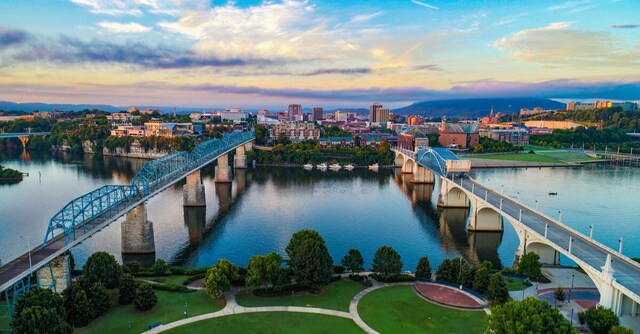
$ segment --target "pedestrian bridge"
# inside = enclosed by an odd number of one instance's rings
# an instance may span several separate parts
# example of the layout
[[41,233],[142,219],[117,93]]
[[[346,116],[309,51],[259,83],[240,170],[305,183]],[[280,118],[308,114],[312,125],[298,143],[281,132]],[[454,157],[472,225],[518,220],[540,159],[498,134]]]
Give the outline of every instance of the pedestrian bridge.
[[220,139],[211,139],[199,144],[190,152],[177,152],[146,162],[128,185],[106,185],[72,200],[50,219],[42,244],[38,245],[29,252],[8,263],[4,263],[0,269],[0,292],[1,302],[6,308],[0,315],[11,315],[16,301],[24,293],[34,286],[47,287],[60,292],[66,287],[70,280],[70,272],[66,252],[83,241],[126,214],[127,218],[127,229],[135,231],[123,236],[123,249],[137,249],[142,252],[148,251],[148,247],[136,245],[127,245],[132,234],[144,235],[152,232],[151,223],[147,221],[144,203],[152,197],[186,177],[187,181],[183,188],[184,198],[184,206],[206,206],[204,187],[200,174],[201,168],[216,160],[215,183],[230,183],[232,177],[227,154],[235,150],[233,168],[246,168],[246,159],[245,150],[250,149],[255,138],[253,131],[229,133]]
[[[461,160],[451,151],[441,148],[418,147],[413,151],[395,147],[395,166],[402,169],[402,174],[412,174],[412,183],[434,183],[437,175],[440,185],[438,206],[447,208],[470,208],[470,213],[467,227],[468,231],[503,231],[504,221],[512,225],[516,232],[520,242],[516,257],[528,252],[540,254],[541,263],[559,265],[560,253],[573,261],[593,280],[600,293],[601,298],[599,304],[612,309],[620,317],[636,317],[640,300],[640,264],[621,254],[622,249],[614,250],[592,239],[592,228],[588,237],[561,222],[497,191],[481,184],[468,176],[470,165],[468,161]],[[638,324],[637,320],[631,322]]]

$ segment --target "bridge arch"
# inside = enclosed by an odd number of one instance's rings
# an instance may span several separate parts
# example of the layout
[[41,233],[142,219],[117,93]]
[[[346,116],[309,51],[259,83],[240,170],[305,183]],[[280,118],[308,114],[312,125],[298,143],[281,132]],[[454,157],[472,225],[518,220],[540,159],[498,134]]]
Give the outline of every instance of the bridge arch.
[[407,157],[405,157],[404,162],[402,168],[402,173],[405,174],[409,174],[413,173],[416,163],[411,158]]
[[395,167],[400,168],[404,165],[405,160],[405,156],[401,153],[399,152],[395,152],[394,165]]
[[488,206],[480,206],[480,207],[476,204],[471,215],[469,219],[468,230],[473,231],[501,232],[503,231],[503,217],[501,213]]
[[469,198],[464,190],[460,188],[455,184],[451,182],[446,181],[441,178],[441,189],[438,202],[438,207],[459,208],[469,208]]

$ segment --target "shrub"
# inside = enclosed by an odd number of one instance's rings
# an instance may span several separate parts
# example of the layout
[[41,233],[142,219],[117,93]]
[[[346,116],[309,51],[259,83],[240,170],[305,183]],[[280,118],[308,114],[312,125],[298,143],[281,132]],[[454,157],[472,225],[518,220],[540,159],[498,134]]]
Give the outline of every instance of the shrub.
[[28,291],[18,302],[15,307],[15,313],[11,323],[12,330],[17,333],[40,333],[63,334],[71,334],[73,330],[71,326],[66,322],[66,312],[64,306],[64,302],[62,298],[48,289],[42,289],[38,288]]
[[609,334],[634,334],[634,331],[628,328],[623,327],[619,326],[614,326],[610,328]]
[[161,259],[157,259],[151,269],[157,275],[165,275],[169,268],[165,260]]
[[592,307],[584,311],[578,313],[579,320],[582,313],[588,328],[594,334],[605,334],[609,333],[612,328],[620,325],[619,319],[611,309],[604,307],[600,305],[595,306],[597,307]]
[[141,265],[138,262],[132,261],[128,262],[126,262],[122,265],[123,271],[124,273],[128,273],[134,275],[135,275],[141,271],[142,269]]
[[106,288],[110,289],[118,287],[120,278],[122,275],[122,268],[117,262],[113,255],[102,251],[91,254],[83,268],[83,277],[90,282],[101,282]]
[[86,293],[93,312],[93,317],[95,318],[106,313],[109,309],[111,305],[111,298],[109,293],[105,287],[101,282],[95,282],[88,290],[85,285],[85,291]]
[[124,305],[132,303],[135,297],[136,292],[137,288],[137,284],[133,276],[129,274],[124,274],[121,280],[119,290],[119,303]]
[[554,291],[554,297],[556,300],[561,302],[565,300],[566,296],[566,295],[563,289],[559,287]]
[[156,305],[157,301],[157,297],[155,293],[149,284],[145,282],[141,282],[138,286],[136,291],[136,295],[134,300],[134,304],[136,309],[142,311],[146,311],[152,309]]
[[345,271],[345,267],[341,265],[338,265],[334,266],[334,273],[337,274],[343,274]]
[[174,275],[184,275],[185,273],[185,269],[183,267],[177,266],[173,266],[170,268],[170,272]]
[[430,280],[432,275],[430,264],[428,257],[424,256],[419,259],[416,269],[415,275],[417,279],[425,279]]
[[78,283],[72,282],[70,286],[65,289],[62,294],[65,309],[67,313],[66,321],[73,327],[82,327],[88,325],[93,318],[92,306],[90,303],[86,293]]
[[194,268],[186,270],[185,274],[188,275],[193,276],[202,274],[206,274],[209,268],[208,267],[205,267],[201,268]]
[[161,284],[149,283],[149,284],[153,290],[165,291],[172,292],[193,292],[197,290],[195,290],[189,289],[189,288],[183,285],[173,284],[167,284],[163,283]]

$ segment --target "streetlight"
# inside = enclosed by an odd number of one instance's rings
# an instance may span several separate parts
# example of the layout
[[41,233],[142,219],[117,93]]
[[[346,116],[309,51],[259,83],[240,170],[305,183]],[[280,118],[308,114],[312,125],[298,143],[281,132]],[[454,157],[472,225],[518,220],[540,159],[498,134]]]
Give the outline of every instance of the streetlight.
[[571,295],[572,289],[574,286],[574,284],[575,274],[572,274],[572,279],[571,288],[569,290],[568,299],[569,304],[571,300]]
[[535,200],[535,203],[536,211],[538,211],[538,200]]
[[562,223],[562,210],[560,210],[558,211],[559,215],[559,222]]
[[622,235],[619,239],[619,253],[623,252],[622,251],[623,243],[623,238]]
[[592,239],[593,239],[593,224],[590,224],[590,229],[589,238]]
[[32,276],[32,262],[31,253],[30,240],[28,236],[21,235],[20,238],[23,238],[27,240],[28,252],[29,264],[29,268],[30,276]]

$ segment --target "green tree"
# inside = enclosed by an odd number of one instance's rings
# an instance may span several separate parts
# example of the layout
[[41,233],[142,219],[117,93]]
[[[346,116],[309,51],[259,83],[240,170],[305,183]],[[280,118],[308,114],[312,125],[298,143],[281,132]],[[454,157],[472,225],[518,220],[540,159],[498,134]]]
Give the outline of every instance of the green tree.
[[216,299],[222,297],[223,293],[230,290],[231,286],[231,281],[222,269],[217,266],[214,266],[207,271],[205,282],[205,286],[207,290],[207,294],[212,298]]
[[109,309],[111,305],[111,297],[109,293],[105,287],[101,282],[96,282],[89,286],[85,285],[83,287],[87,296],[92,309],[94,318],[106,313]]
[[12,319],[11,326],[16,333],[31,333],[46,334],[44,333],[63,334],[72,333],[72,328],[66,321],[66,312],[64,306],[64,302],[61,296],[48,289],[43,289],[37,288],[29,291],[16,303],[14,318]]
[[485,266],[481,266],[477,268],[472,286],[472,289],[481,293],[486,293],[490,282],[490,271]]
[[351,271],[352,273],[357,274],[364,270],[364,259],[362,255],[358,249],[349,249],[346,255],[342,259],[341,263],[346,269]]
[[623,327],[619,326],[613,326],[610,330],[608,334],[634,334],[634,331],[628,328]]
[[377,249],[374,255],[373,261],[373,265],[372,269],[385,280],[387,280],[392,277],[399,274],[402,268],[403,263],[399,254],[396,250],[389,246],[384,245]]
[[155,292],[149,284],[145,282],[140,282],[137,287],[136,294],[134,300],[134,304],[136,309],[142,311],[147,311],[151,309],[156,305],[158,300]]
[[419,259],[416,269],[415,275],[417,279],[425,279],[430,280],[432,275],[430,264],[428,257],[424,256]]
[[579,317],[583,317],[590,331],[594,334],[605,334],[609,333],[611,329],[615,326],[619,326],[620,324],[619,318],[616,315],[611,309],[604,307],[600,305],[595,306],[597,307],[592,307],[584,311],[580,312],[582,316],[579,313]]
[[82,327],[87,325],[93,318],[93,314],[92,307],[85,291],[78,283],[72,282],[70,286],[65,289],[62,294],[64,305],[67,315],[66,319],[69,324],[74,327]]
[[499,303],[506,303],[509,299],[508,287],[504,279],[500,273],[497,273],[491,276],[487,290],[487,298],[492,301]]
[[137,284],[133,276],[129,274],[124,274],[120,282],[118,299],[119,303],[124,305],[132,303],[135,297],[137,288]]
[[231,283],[232,282],[238,278],[238,266],[232,263],[225,259],[219,259],[216,265],[227,277]]
[[461,257],[458,258],[446,259],[439,265],[436,271],[436,278],[439,280],[455,283],[469,287],[472,287],[475,274],[475,269],[465,260]]
[[528,252],[521,256],[518,263],[518,273],[532,279],[539,279],[542,275],[541,269],[540,258],[538,254],[532,252]]
[[122,275],[122,269],[113,256],[106,252],[96,252],[89,257],[83,268],[83,277],[91,282],[101,282],[106,288],[110,289],[118,287],[120,279]]
[[126,273],[134,275],[141,271],[142,269],[141,264],[135,261],[128,261],[130,262],[125,262],[122,266],[124,274],[125,273]]
[[252,257],[249,262],[247,269],[246,282],[247,286],[256,287],[262,287],[266,288],[268,285],[277,286],[282,271],[285,271],[281,266],[283,260],[281,256],[275,253],[271,253],[267,255],[257,255]]
[[164,275],[168,271],[169,267],[164,259],[157,259],[152,267],[152,271],[157,275]]
[[571,334],[576,333],[572,327],[570,322],[548,303],[542,300],[532,297],[528,297],[521,301],[510,301],[501,305],[496,305],[491,308],[491,314],[489,315],[487,332],[498,334]]
[[266,144],[268,137],[268,131],[265,126],[261,125],[256,125],[254,129],[255,131],[256,144],[261,145],[262,145]]
[[560,287],[558,287],[558,288],[554,290],[554,299],[561,302],[565,300],[566,296],[566,295],[564,291],[565,290]]
[[330,281],[333,271],[333,261],[329,253],[324,240],[318,232],[313,230],[304,229],[293,234],[291,239],[285,250],[289,258],[288,263],[298,284],[307,287],[315,287],[326,284]]

